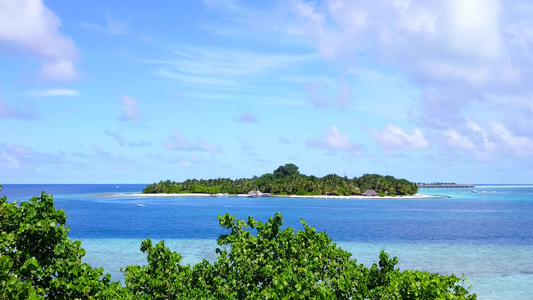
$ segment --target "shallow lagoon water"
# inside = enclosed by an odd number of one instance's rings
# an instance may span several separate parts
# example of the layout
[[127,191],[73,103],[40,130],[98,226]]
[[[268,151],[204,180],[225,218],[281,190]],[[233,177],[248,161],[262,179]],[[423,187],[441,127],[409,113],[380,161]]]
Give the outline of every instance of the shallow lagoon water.
[[[205,258],[211,261],[215,259],[216,238],[225,231],[218,225],[217,214],[228,212],[244,219],[251,215],[263,221],[276,212],[282,212],[285,226],[301,229],[300,217],[320,231],[325,231],[341,247],[351,252],[358,261],[367,265],[377,262],[380,249],[399,257],[399,267],[403,269],[417,269],[448,274],[465,275],[479,299],[531,299],[533,290],[533,186],[476,186],[477,194],[465,189],[423,189],[420,193],[446,196],[438,199],[411,200],[407,199],[376,200],[255,198],[154,198],[98,197],[97,194],[113,192],[139,192],[144,185],[81,185],[28,186],[20,185],[4,185],[3,193],[11,200],[27,200],[30,195],[38,195],[41,189],[54,194],[56,206],[67,211],[71,239],[80,239],[87,252],[85,260],[95,267],[103,267],[116,281],[124,278],[119,269],[128,265],[145,263],[145,255],[139,251],[141,241],[149,236],[155,242],[163,238],[169,247],[184,256],[183,262],[193,264]],[[490,194],[480,195],[484,189]],[[140,202],[146,207],[136,207]]]

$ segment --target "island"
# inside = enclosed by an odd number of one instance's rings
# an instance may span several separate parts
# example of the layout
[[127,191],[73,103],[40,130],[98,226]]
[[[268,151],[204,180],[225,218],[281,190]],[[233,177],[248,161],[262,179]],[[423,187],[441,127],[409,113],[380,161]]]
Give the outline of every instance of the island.
[[168,180],[147,185],[143,190],[142,194],[194,194],[225,195],[247,195],[252,197],[265,196],[364,196],[387,196],[391,197],[416,194],[418,190],[417,184],[404,179],[397,179],[392,176],[384,176],[376,174],[365,174],[360,177],[349,178],[335,174],[330,174],[323,177],[310,176],[299,173],[299,168],[294,164],[290,163],[279,167],[272,172],[250,178],[243,178],[234,180],[227,178],[207,179],[188,179],[182,182]]
[[475,186],[476,185],[470,184],[458,184],[454,182],[449,183],[443,182],[436,182],[432,183],[417,183],[418,188],[474,188]]

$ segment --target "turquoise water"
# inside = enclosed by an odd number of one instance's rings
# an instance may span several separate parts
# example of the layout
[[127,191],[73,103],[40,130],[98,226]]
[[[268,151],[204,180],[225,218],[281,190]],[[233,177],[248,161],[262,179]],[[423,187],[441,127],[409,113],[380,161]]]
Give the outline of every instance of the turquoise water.
[[[473,285],[471,291],[477,293],[480,299],[531,299],[533,294],[533,206],[533,185],[476,186],[477,194],[465,189],[425,189],[419,193],[441,195],[441,198],[420,200],[394,199],[364,200],[211,198],[165,198],[97,197],[99,193],[140,191],[144,185],[103,185],[85,186],[68,185],[40,186],[4,185],[3,193],[11,200],[21,200],[37,194],[42,189],[53,192],[56,206],[66,210],[72,238],[80,239],[87,252],[85,260],[95,267],[103,267],[116,281],[123,278],[120,268],[128,265],[145,263],[145,257],[139,250],[141,241],[150,236],[155,242],[163,238],[169,247],[184,256],[184,263],[194,264],[204,258],[215,261],[216,236],[226,232],[218,226],[216,215],[228,212],[244,218],[250,215],[263,220],[279,211],[284,215],[284,225],[300,229],[300,217],[320,231],[326,231],[339,246],[351,252],[358,261],[367,265],[377,261],[380,249],[399,257],[399,267],[403,269],[417,269],[448,274],[463,274],[470,279],[465,283]],[[481,195],[481,191],[487,191],[488,195]],[[140,202],[146,207],[136,207]]]

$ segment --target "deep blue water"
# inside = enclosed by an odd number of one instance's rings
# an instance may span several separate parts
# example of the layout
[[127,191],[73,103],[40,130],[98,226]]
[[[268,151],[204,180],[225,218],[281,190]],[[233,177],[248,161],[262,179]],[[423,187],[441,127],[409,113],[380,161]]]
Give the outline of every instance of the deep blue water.
[[[471,193],[469,189],[423,189],[420,193],[444,196],[437,199],[378,199],[354,200],[263,198],[213,198],[207,197],[173,198],[132,198],[125,194],[118,197],[102,197],[98,194],[140,192],[145,185],[107,185],[5,185],[0,195],[7,195],[9,200],[26,200],[39,194],[43,190],[54,195],[56,207],[66,210],[71,238],[81,239],[87,251],[86,261],[98,267],[102,266],[116,278],[121,276],[117,269],[133,263],[143,263],[144,256],[137,250],[143,238],[164,239],[184,256],[187,262],[193,263],[203,258],[214,259],[214,240],[221,234],[226,233],[218,224],[217,215],[228,212],[244,219],[250,215],[263,221],[276,212],[283,213],[285,226],[301,229],[300,217],[319,231],[325,231],[336,242],[353,253],[361,262],[369,264],[377,260],[379,250],[384,249],[400,257],[400,267],[423,269],[434,272],[466,274],[481,299],[529,299],[533,292],[533,259],[533,185],[496,185],[475,187],[478,193]],[[147,206],[137,208],[138,202]],[[482,195],[480,191],[488,191],[488,195]],[[109,260],[125,264],[119,266]]]

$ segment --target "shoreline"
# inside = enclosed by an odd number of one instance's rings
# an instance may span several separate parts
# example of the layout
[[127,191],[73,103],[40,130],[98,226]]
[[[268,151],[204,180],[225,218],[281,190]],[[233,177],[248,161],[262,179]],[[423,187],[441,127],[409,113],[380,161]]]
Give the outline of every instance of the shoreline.
[[[414,194],[416,195],[398,196],[394,197],[388,196],[381,197],[377,196],[364,196],[360,195],[344,196],[316,195],[273,195],[266,197],[257,197],[260,198],[294,198],[317,199],[433,199],[444,198],[443,196],[422,194]],[[249,194],[240,194],[224,196],[215,196],[205,193],[175,193],[171,194],[163,193],[154,194],[132,193],[110,193],[106,194],[99,194],[98,197],[130,197],[135,198],[146,197],[150,198],[167,197],[206,197],[219,198],[242,197],[249,197]]]

